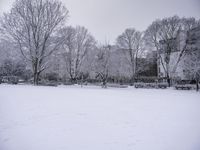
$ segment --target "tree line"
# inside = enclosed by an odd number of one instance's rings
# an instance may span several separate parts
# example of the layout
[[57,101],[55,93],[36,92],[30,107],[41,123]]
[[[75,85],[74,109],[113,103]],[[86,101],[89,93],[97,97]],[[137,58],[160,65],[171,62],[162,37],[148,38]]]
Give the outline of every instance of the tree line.
[[191,61],[186,61],[184,66],[187,74],[192,79],[199,81],[200,71],[199,57],[200,53],[199,43],[200,39],[199,35],[193,35],[195,29],[199,29],[200,25],[200,21],[194,18],[189,18],[174,16],[153,21],[144,32],[137,31],[134,27],[126,29],[116,39],[115,45],[111,45],[107,42],[100,44],[96,41],[94,36],[83,26],[72,27],[67,25],[69,18],[69,11],[60,1],[54,0],[16,0],[12,8],[8,13],[4,13],[0,20],[0,32],[1,36],[0,43],[0,59],[1,75],[15,75],[27,80],[33,77],[33,82],[36,86],[42,78],[51,78],[64,81],[68,80],[75,83],[80,80],[96,81],[100,81],[105,84],[109,81],[120,83],[123,82],[130,83],[134,83],[137,78],[149,76],[158,78],[162,76],[166,78],[170,87],[171,80],[176,77],[176,72],[179,67],[180,62],[187,58]]

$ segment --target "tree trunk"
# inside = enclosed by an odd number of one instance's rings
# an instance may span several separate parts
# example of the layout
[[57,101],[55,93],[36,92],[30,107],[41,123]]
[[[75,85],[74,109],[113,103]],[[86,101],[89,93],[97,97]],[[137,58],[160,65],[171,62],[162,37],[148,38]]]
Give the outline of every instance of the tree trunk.
[[36,75],[37,76],[35,72],[34,75],[33,79],[34,78],[33,84],[36,85],[37,85],[36,79],[37,81],[36,77],[37,79]]
[[135,66],[133,65],[135,65],[133,61],[132,64],[132,70],[131,83],[130,82],[131,86],[134,85],[135,79]]
[[39,79],[39,73],[35,72],[34,73],[34,85],[38,85]]
[[34,85],[38,85],[39,78],[39,74],[40,74],[38,70],[38,62],[37,60],[33,66],[33,69],[34,73],[33,71],[34,79]]
[[167,75],[167,79],[168,87],[171,87],[171,80],[169,76],[170,75]]
[[199,91],[199,80],[196,80],[196,91]]
[[133,86],[135,81],[134,80],[135,76],[133,74],[130,79],[130,85]]

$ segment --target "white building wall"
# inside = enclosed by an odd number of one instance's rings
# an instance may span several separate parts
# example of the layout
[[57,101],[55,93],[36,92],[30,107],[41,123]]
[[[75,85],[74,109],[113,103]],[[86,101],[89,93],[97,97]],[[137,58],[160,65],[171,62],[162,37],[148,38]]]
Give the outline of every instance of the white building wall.
[[[180,52],[173,52],[170,57],[170,64],[169,62],[170,68],[170,72],[169,72],[171,77],[173,78],[177,78],[186,79],[185,75],[184,74],[184,60],[187,58],[182,57],[182,58],[177,67],[174,73],[174,71],[173,71],[177,62],[177,61],[179,57]],[[159,65],[160,67],[160,73],[161,77],[166,77],[166,76],[162,63],[161,65],[161,61]],[[164,60],[164,55],[165,54],[161,54],[162,60]],[[166,66],[164,61],[163,61],[165,68]]]

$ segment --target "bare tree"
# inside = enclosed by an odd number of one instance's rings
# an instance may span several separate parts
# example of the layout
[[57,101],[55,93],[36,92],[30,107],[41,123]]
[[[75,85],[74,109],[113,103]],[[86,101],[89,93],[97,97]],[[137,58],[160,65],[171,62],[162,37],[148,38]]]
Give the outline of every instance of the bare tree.
[[106,46],[100,46],[98,49],[96,57],[95,66],[96,78],[99,78],[100,79],[102,83],[102,87],[105,88],[107,87],[107,80],[109,76],[109,68],[110,62],[111,50],[111,46],[108,44],[104,45]]
[[196,88],[197,92],[199,90],[200,72],[200,24],[198,27],[191,29],[191,30],[188,34],[187,41],[189,46],[188,47],[189,50],[186,53],[186,58],[184,62],[185,70],[186,75],[191,79],[195,80],[196,82]]
[[197,92],[199,89],[200,73],[200,49],[196,49],[196,50],[191,52],[187,54],[187,58],[185,62],[184,61],[186,75],[190,77],[188,78],[195,80],[196,82],[196,88]]
[[34,79],[34,84],[38,84],[39,76],[43,70],[47,69],[48,63],[48,58],[54,51],[58,50],[62,42],[61,38],[56,37],[57,30],[64,24],[66,19],[68,15],[68,10],[63,6],[61,2],[54,0],[16,0],[10,12],[5,14],[4,15],[1,24],[1,31],[3,32],[5,37],[10,39],[14,41],[18,46],[22,54],[30,63],[32,67]]
[[118,35],[117,41],[117,45],[119,48],[119,49],[123,50],[126,57],[128,61],[131,68],[132,76],[132,82],[135,76],[136,76],[138,63],[138,58],[142,51],[142,33],[138,31],[137,31],[133,28],[128,28],[130,29],[126,29],[119,37]]
[[84,70],[83,65],[83,64],[86,59],[87,53],[92,50],[93,50],[96,42],[92,35],[90,34],[86,28],[79,26],[75,27],[77,28],[69,27],[65,28],[60,31],[60,33],[62,36],[64,40],[63,49],[64,50],[63,54],[62,54],[66,64],[67,71],[71,80],[74,81],[78,80],[77,79]]
[[[171,83],[171,78],[174,74],[175,73],[179,63],[181,61],[185,54],[188,48],[186,47],[188,46],[187,41],[187,34],[196,24],[196,20],[193,18],[180,18],[176,16],[173,17],[167,18],[160,20],[158,20],[154,21],[148,28],[145,33],[145,37],[147,42],[147,44],[149,44],[155,48],[157,52],[158,66],[161,65],[165,74],[165,76],[170,87]],[[159,77],[159,72],[158,75]]]

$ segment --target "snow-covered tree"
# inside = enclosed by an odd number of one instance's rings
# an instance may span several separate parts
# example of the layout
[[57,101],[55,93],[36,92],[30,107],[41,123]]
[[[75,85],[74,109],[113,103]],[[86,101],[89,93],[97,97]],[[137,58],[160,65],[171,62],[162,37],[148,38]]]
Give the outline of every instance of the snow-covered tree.
[[129,60],[128,62],[127,58],[124,53],[124,50],[118,49],[119,48],[115,45],[112,45],[111,47],[111,51],[109,65],[110,63],[109,68],[109,78],[114,82],[118,82],[123,83],[124,78],[125,79],[129,80],[132,76],[132,73],[131,68],[129,64]]
[[186,69],[185,68],[186,73],[189,77],[190,79],[194,79],[196,82],[196,88],[197,92],[199,90],[199,86],[198,84],[200,80],[200,49],[197,50],[192,52],[190,52],[187,56],[187,58],[185,62],[184,62]]
[[18,47],[25,58],[31,64],[34,78],[34,84],[38,84],[39,75],[45,70],[48,65],[48,58],[54,51],[58,50],[61,43],[62,43],[62,39],[61,39],[56,36],[57,30],[61,28],[66,19],[68,15],[68,11],[62,4],[62,3],[56,0],[16,0],[10,12],[9,13],[5,13],[1,22],[1,30],[3,34],[4,32],[4,37],[8,38],[14,42]]
[[95,57],[95,66],[96,78],[100,79],[102,83],[102,87],[105,88],[107,87],[107,80],[109,76],[109,71],[110,61],[111,51],[111,47],[110,45],[106,45],[104,46],[100,46],[98,49],[97,53]]
[[187,43],[188,41],[189,48],[188,46],[188,51],[186,53],[186,57],[187,57],[184,62],[185,68],[185,74],[191,79],[195,80],[196,82],[196,88],[197,92],[199,90],[200,72],[200,25],[197,27],[192,29],[188,34]]
[[67,27],[61,30],[60,33],[64,40],[63,49],[62,55],[66,64],[67,74],[68,72],[69,77],[72,81],[76,81],[79,76],[83,73],[86,68],[84,68],[84,64],[87,59],[88,53],[90,53],[95,47],[96,42],[92,35],[91,35],[85,27],[77,26],[76,28],[72,27]]
[[147,43],[153,47],[154,47],[157,52],[158,66],[159,64],[162,68],[169,85],[170,87],[171,83],[171,79],[175,73],[180,62],[183,58],[188,48],[187,39],[187,34],[191,29],[197,25],[197,21],[193,18],[179,18],[178,16],[175,16],[171,17],[157,20],[152,23],[145,32],[145,36]]
[[133,28],[127,28],[122,34],[117,37],[117,44],[118,48],[124,51],[124,56],[125,54],[126,58],[128,61],[131,68],[132,76],[132,82],[135,76],[136,76],[138,63],[138,58],[142,51],[142,33],[138,31],[137,31]]

